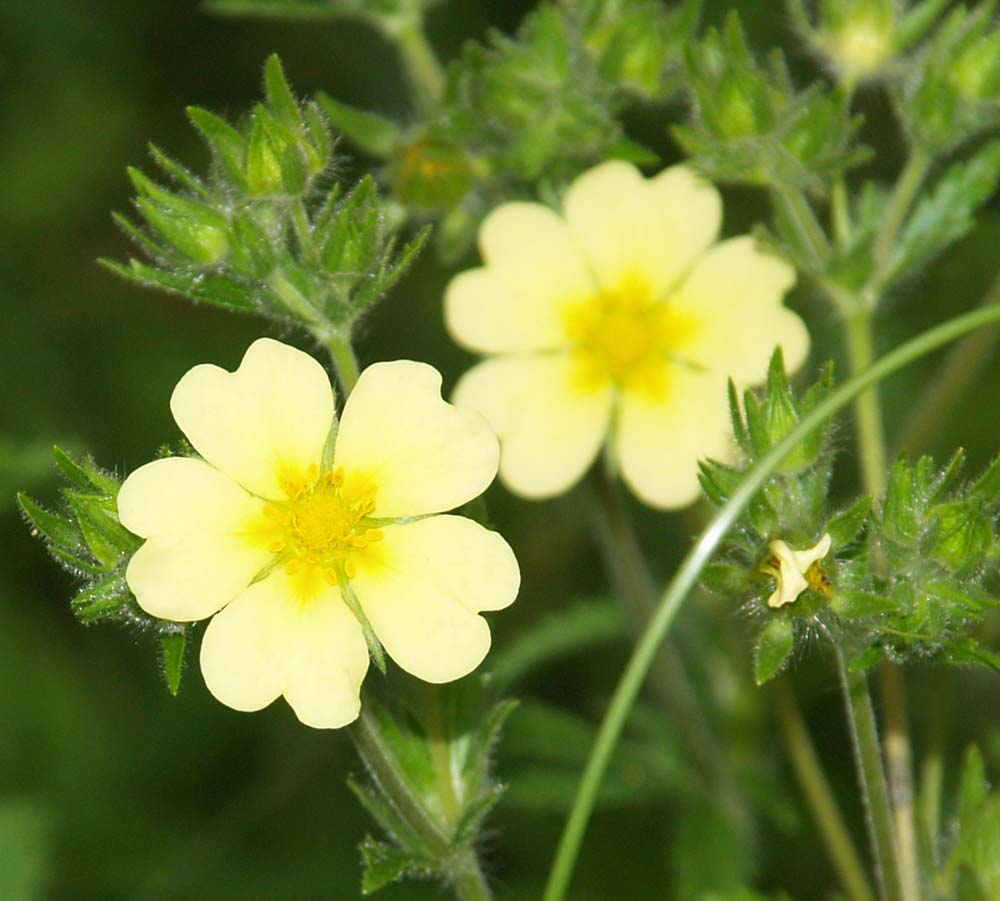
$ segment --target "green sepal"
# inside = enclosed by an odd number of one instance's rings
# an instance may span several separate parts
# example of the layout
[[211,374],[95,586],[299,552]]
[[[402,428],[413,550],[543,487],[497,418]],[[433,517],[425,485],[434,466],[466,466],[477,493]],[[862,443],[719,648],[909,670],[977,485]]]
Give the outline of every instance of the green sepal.
[[79,621],[85,624],[121,619],[134,603],[131,593],[121,572],[114,572],[94,581],[76,594],[71,602],[71,609]]
[[174,697],[178,694],[181,682],[187,641],[187,627],[183,624],[177,624],[175,628],[160,633],[160,651],[164,677],[169,691]]
[[785,666],[794,648],[794,626],[792,622],[783,618],[775,617],[770,621],[761,634],[758,640],[755,653],[754,676],[757,686],[763,685],[779,673]]
[[36,531],[48,541],[57,546],[71,551],[82,549],[83,545],[80,534],[73,524],[64,518],[46,510],[24,493],[18,493],[17,499],[22,511]]
[[266,121],[269,115],[265,107],[258,106],[254,113],[253,124],[251,129],[246,161],[246,181],[251,194],[260,197],[274,197],[284,193],[281,159],[279,155],[285,148],[283,143],[276,146],[272,139],[275,129],[269,128]]
[[835,551],[850,544],[859,536],[867,521],[872,508],[872,498],[864,495],[848,508],[833,518],[827,525],[824,531],[831,536],[831,550]]
[[363,151],[379,159],[389,158],[403,137],[401,131],[395,123],[388,119],[348,105],[337,100],[324,92],[319,92],[316,98],[320,106],[332,122],[346,137]]
[[120,482],[96,465],[92,458],[86,456],[79,462],[73,459],[71,455],[56,445],[53,449],[53,455],[56,463],[66,478],[77,487],[87,491],[95,490],[112,498],[116,497],[120,486]]
[[934,520],[934,529],[929,549],[932,557],[958,575],[968,575],[982,564],[994,544],[994,533],[991,519],[977,501],[963,500],[936,505],[928,513]]
[[362,629],[371,660],[384,676],[387,671],[384,651],[380,641],[374,629],[371,625],[342,567],[338,566],[337,573],[343,599]]
[[292,92],[285,76],[280,58],[277,54],[272,54],[266,61],[264,71],[264,85],[267,104],[278,120],[288,128],[294,130],[300,127],[301,121],[299,105]]
[[240,188],[244,190],[248,188],[244,167],[247,151],[247,142],[241,134],[221,117],[197,106],[189,106],[186,111],[189,119],[205,140],[213,154],[220,164],[228,177]]
[[703,569],[701,580],[703,585],[710,591],[726,596],[740,596],[746,593],[751,585],[751,575],[745,568],[725,563],[711,563]]
[[830,608],[840,617],[846,619],[858,619],[878,616],[887,613],[894,612],[899,609],[898,603],[893,599],[885,595],[858,589],[838,588],[834,593],[830,602]]

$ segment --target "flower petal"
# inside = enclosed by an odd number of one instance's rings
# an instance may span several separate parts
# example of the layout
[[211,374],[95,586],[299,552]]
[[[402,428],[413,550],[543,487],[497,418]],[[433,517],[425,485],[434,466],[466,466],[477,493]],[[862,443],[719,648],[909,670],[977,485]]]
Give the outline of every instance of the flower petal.
[[795,282],[795,270],[776,256],[762,252],[748,235],[721,242],[704,255],[668,302],[693,323],[690,336],[677,352],[694,363],[733,378],[739,384],[752,384],[765,379],[770,357],[776,344],[783,348],[786,369],[793,372],[804,362],[809,350],[809,335],[800,317],[782,305],[782,298]]
[[529,498],[551,497],[564,492],[578,480],[595,458],[606,436],[611,413],[612,395],[610,384],[581,387],[576,365],[568,354],[510,356],[484,361],[465,374],[457,385],[454,397],[456,405],[471,407],[483,414],[501,439],[500,479],[514,492]]
[[384,529],[384,539],[355,555],[357,570],[351,582],[365,613],[388,653],[404,670],[428,682],[446,682],[462,677],[476,668],[490,648],[489,628],[477,611],[502,609],[514,601],[521,580],[516,559],[503,537],[461,516],[442,515]]
[[305,603],[301,602],[288,576],[280,571],[251,586],[211,620],[202,643],[200,659],[204,679],[211,693],[225,705],[244,712],[262,709],[283,693],[298,717],[304,724],[317,728],[338,728],[355,720],[360,708],[359,691],[368,666],[368,652],[360,627],[340,597],[338,589],[329,586]]
[[287,480],[302,481],[311,465],[318,465],[334,417],[333,393],[325,370],[314,358],[294,348],[270,339],[259,339],[249,347],[238,369],[232,373],[210,363],[193,367],[179,382],[171,399],[171,410],[179,426],[202,457],[249,490],[265,498],[280,499],[288,494],[281,484]]
[[646,285],[654,298],[662,298],[699,256],[716,238],[721,224],[721,200],[715,188],[685,166],[675,166],[646,181],[632,164],[621,161],[609,161],[593,168],[576,179],[567,191],[564,202],[566,217],[574,235],[585,250],[602,288],[610,291],[637,280]]
[[497,439],[481,416],[443,401],[440,394],[441,377],[435,368],[407,360],[371,365],[361,375],[346,404],[337,436],[334,462],[346,472],[345,492],[370,485],[376,489],[374,516],[391,518],[436,513],[454,508],[481,494],[496,476],[499,454]]
[[194,621],[211,615],[244,589],[273,555],[259,542],[253,541],[247,531],[261,514],[264,502],[252,497],[225,476],[201,460],[178,457],[155,461],[139,468],[126,479],[118,495],[118,513],[123,526],[149,540],[131,557],[125,576],[141,607],[152,615],[177,621]]
[[555,212],[538,204],[518,202],[502,205],[486,217],[480,229],[478,241],[487,267],[460,273],[448,286],[445,298],[445,321],[455,340],[471,349],[484,352],[500,352],[556,348],[566,345],[566,331],[563,315],[564,306],[592,294],[596,287],[590,274],[587,261],[563,220]]
[[623,479],[640,499],[652,506],[663,509],[684,507],[695,501],[700,493],[697,462],[706,457],[722,460],[730,458],[733,451],[728,405],[724,381],[716,375],[697,372],[682,366],[666,364],[663,378],[664,389],[661,396],[655,397],[640,392],[625,392],[621,402],[615,444]]

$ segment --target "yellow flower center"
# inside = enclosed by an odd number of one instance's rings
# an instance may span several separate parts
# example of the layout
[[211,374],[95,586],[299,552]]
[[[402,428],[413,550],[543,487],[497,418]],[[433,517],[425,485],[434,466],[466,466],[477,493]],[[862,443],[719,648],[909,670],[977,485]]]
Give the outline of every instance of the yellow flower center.
[[620,289],[605,291],[568,308],[565,315],[566,330],[573,347],[577,368],[576,374],[579,385],[584,388],[593,388],[611,381],[617,386],[657,394],[663,390],[663,362],[675,355],[678,348],[690,334],[692,322],[678,314],[666,303],[653,299],[647,285],[636,279],[626,281]]
[[289,501],[270,503],[263,512],[278,527],[277,536],[268,547],[275,553],[287,552],[292,556],[285,570],[294,575],[304,564],[321,568],[329,581],[336,585],[339,569],[351,578],[356,570],[350,553],[381,539],[384,535],[380,529],[371,527],[368,518],[375,509],[375,497],[373,489],[359,496],[347,497],[343,494],[344,471],[339,467],[320,476],[310,485],[308,481],[296,486],[289,485]]

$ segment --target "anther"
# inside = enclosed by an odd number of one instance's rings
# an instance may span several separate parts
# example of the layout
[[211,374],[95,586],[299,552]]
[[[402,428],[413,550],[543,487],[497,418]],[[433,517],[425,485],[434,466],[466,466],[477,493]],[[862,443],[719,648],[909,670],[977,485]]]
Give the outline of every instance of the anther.
[[349,557],[344,564],[344,570],[346,575],[349,579],[353,579],[356,575],[357,570],[356,566],[352,560]]
[[298,557],[289,562],[285,568],[285,572],[290,576],[296,574],[301,568],[301,561]]
[[286,548],[286,541],[283,539],[278,539],[271,542],[268,546],[268,551],[272,553],[279,553]]

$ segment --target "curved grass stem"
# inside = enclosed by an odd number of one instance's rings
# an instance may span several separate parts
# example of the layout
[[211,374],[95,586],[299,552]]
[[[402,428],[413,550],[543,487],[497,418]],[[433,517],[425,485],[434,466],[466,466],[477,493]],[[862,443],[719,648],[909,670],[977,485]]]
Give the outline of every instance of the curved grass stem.
[[643,684],[658,650],[685,599],[723,538],[781,462],[805,438],[869,387],[911,362],[983,326],[1000,320],[1000,307],[990,307],[952,319],[921,334],[892,351],[836,389],[803,418],[798,425],[747,474],[730,499],[703,532],[685,558],[665,592],[622,674],[600,728],[582,777],[551,868],[544,897],[546,901],[558,901],[565,897],[599,787],[628,715]]

